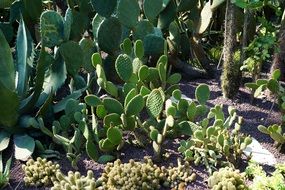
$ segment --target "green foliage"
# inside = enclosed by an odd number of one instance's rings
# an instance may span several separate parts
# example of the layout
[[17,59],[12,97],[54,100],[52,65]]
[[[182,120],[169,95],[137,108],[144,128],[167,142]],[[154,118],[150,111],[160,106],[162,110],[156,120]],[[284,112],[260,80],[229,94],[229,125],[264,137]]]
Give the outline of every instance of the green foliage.
[[43,186],[48,186],[52,184],[56,179],[56,173],[60,171],[60,167],[59,164],[55,164],[51,161],[47,161],[47,159],[43,159],[39,157],[36,160],[30,159],[25,163],[27,164],[22,165],[22,169],[23,169],[25,174],[24,181],[26,186],[34,186],[38,187]]
[[10,177],[10,170],[12,159],[12,157],[7,160],[6,165],[4,170],[3,172],[3,167],[2,152],[0,155],[0,189],[2,189],[6,187],[8,185]]
[[246,174],[248,178],[252,179],[252,182],[250,186],[248,187],[251,189],[258,189],[262,190],[271,189],[276,190],[285,188],[284,177],[284,164],[276,164],[275,166],[275,170],[276,171],[272,172],[271,176],[267,176],[266,173],[259,164],[253,162],[249,162],[249,164],[247,168],[246,169]]
[[[243,154],[243,150],[251,143],[252,139],[248,136],[240,134],[241,123],[242,118],[238,118],[235,109],[230,106],[228,110],[229,115],[226,119],[222,110],[222,106],[218,105],[210,109],[208,116],[197,124],[190,122],[190,124],[194,129],[194,135],[189,139],[187,141],[183,140],[181,141],[180,146],[178,150],[184,155],[186,160],[193,160],[196,165],[203,164],[207,169],[210,174],[215,168],[221,165],[236,165],[239,161]],[[232,132],[229,128],[234,125],[234,129]]]
[[208,186],[213,190],[217,190],[221,189],[232,190],[236,189],[239,190],[244,190],[248,189],[245,182],[245,174],[241,174],[238,170],[231,169],[233,168],[225,167],[227,168],[222,168],[218,171],[214,172],[212,176],[209,177],[208,182]]
[[[246,83],[245,86],[250,89],[254,92],[254,97],[258,97],[262,92],[268,89],[274,95],[278,101],[279,106],[281,110],[281,111],[285,110],[285,90],[284,88],[279,81],[279,79],[281,75],[280,70],[275,70],[272,75],[270,79],[258,79],[256,82],[252,83]],[[282,116],[282,121],[285,121],[285,118],[283,117]]]
[[283,130],[281,125],[274,124],[268,127],[262,126],[264,125],[259,125],[258,128],[259,131],[265,134],[270,135],[270,136],[276,143],[276,145],[280,150],[281,148],[285,143],[285,133],[283,133]]
[[252,75],[255,81],[259,76],[261,71],[262,64],[266,61],[269,61],[271,58],[271,50],[275,48],[276,48],[277,41],[276,32],[274,28],[271,23],[267,21],[263,18],[259,18],[261,25],[258,32],[258,36],[254,38],[254,39],[248,46],[245,50],[245,51],[248,56],[248,57],[244,62],[240,69],[243,70],[249,71]]

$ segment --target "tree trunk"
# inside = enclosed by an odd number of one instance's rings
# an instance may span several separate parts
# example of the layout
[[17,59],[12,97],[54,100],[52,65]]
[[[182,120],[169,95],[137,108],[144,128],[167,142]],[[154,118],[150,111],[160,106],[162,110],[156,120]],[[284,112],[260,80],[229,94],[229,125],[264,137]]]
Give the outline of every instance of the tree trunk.
[[224,49],[224,54],[223,61],[224,59],[223,68],[223,72],[221,78],[223,96],[230,99],[234,98],[237,93],[239,89],[241,78],[240,63],[235,63],[234,60],[234,55],[236,44],[236,25],[235,20],[236,22],[235,13],[235,5],[230,2],[230,0],[227,0],[226,14],[225,16]]
[[285,81],[285,9],[284,9],[282,18],[281,23],[281,27],[279,32],[279,36],[278,45],[279,51],[276,53],[274,55],[273,63],[271,67],[271,74],[275,71],[273,70],[279,69],[281,72],[281,80],[284,81]]

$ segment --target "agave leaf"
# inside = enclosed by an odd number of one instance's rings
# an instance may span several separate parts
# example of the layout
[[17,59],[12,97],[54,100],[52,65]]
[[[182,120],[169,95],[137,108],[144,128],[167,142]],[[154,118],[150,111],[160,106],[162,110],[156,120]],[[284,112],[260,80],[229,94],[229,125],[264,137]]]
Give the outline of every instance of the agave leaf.
[[1,29],[0,30],[0,45],[1,43],[0,50],[0,73],[0,82],[8,89],[13,91],[15,88],[15,70],[12,55],[10,47],[7,41],[6,40],[4,35]]
[[34,139],[26,134],[22,134],[24,135],[14,135],[15,153],[15,158],[19,160],[25,161],[33,154],[35,146],[35,142]]
[[8,128],[13,126],[17,123],[18,117],[19,103],[20,105],[19,99],[16,93],[13,91],[7,88],[3,85],[1,81],[0,82],[0,103],[1,107],[0,112],[0,126],[1,124],[4,128],[8,127]]
[[9,133],[4,130],[3,129],[0,133],[0,152],[4,150],[8,147],[10,140],[10,133]]
[[28,103],[21,108],[21,112],[23,113],[28,111],[32,109],[37,102],[40,96],[44,82],[46,68],[49,67],[50,62],[47,51],[46,53],[44,49],[45,48],[42,48],[36,70],[36,76],[35,83],[34,92],[31,97],[31,98]]
[[29,72],[29,66],[32,67],[33,65],[34,52],[33,41],[30,34],[25,25],[23,18],[21,18],[20,23],[17,34],[16,44],[17,62],[17,69],[18,73],[17,80],[18,84],[17,85],[17,92],[22,98],[25,94],[27,87]]

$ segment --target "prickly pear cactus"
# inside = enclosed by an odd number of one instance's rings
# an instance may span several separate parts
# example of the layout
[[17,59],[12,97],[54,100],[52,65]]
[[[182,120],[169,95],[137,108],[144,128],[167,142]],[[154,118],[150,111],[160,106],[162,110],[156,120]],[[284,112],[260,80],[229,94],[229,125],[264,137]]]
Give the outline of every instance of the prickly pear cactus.
[[47,186],[51,184],[56,181],[56,173],[61,171],[60,170],[60,166],[57,164],[55,164],[51,161],[47,161],[47,159],[43,159],[39,157],[35,160],[31,159],[27,161],[25,165],[22,165],[22,169],[23,169],[25,174],[24,181],[26,186]]
[[164,92],[160,89],[154,89],[149,95],[146,101],[146,106],[148,111],[151,116],[155,118],[158,117],[162,110],[164,105],[165,97]]
[[43,45],[44,46],[48,47],[52,47],[60,45],[64,40],[64,23],[63,19],[57,12],[53,11],[46,11],[41,15],[40,20],[40,29],[41,37]]
[[219,189],[228,190],[247,190],[248,188],[245,183],[245,174],[239,172],[239,170],[235,170],[231,168],[227,167],[226,168],[222,168],[218,171],[214,172],[212,176],[209,177],[208,182],[208,186],[213,190],[221,190]]
[[122,54],[118,56],[115,63],[115,67],[117,72],[119,76],[122,80],[127,82],[130,78],[132,76],[133,70],[132,62],[130,58],[127,54]]
[[57,172],[56,177],[57,181],[54,182],[54,186],[50,189],[53,190],[68,190],[72,189],[77,190],[83,190],[85,189],[96,190],[96,183],[93,172],[90,170],[89,170],[86,177],[81,175],[79,172],[75,172],[75,173],[71,171],[68,172],[68,176],[63,175],[61,172]]
[[285,143],[285,133],[283,133],[282,128],[282,126],[280,125],[275,124],[268,127],[268,128],[264,126],[260,125],[258,126],[258,130],[263,133],[266,134],[270,135],[271,138],[276,142],[276,146],[280,149]]

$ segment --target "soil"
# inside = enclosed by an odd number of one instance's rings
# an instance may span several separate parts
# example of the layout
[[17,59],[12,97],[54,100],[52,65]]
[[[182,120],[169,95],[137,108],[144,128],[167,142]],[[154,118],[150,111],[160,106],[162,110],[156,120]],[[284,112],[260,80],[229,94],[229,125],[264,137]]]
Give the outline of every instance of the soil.
[[[281,123],[281,114],[275,104],[270,112],[273,103],[273,99],[269,97],[255,99],[253,103],[251,103],[251,93],[248,89],[241,87],[238,95],[235,100],[230,100],[223,98],[219,82],[219,77],[215,79],[201,79],[193,81],[183,81],[180,86],[184,94],[190,98],[194,98],[195,89],[198,84],[205,83],[209,85],[211,92],[210,100],[208,102],[209,107],[218,104],[224,104],[223,108],[226,112],[228,106],[234,106],[238,111],[238,115],[243,116],[244,120],[244,123],[241,129],[243,133],[249,134],[255,138],[276,157],[278,163],[285,163],[285,155],[279,152],[273,145],[273,140],[266,135],[261,133],[256,129],[259,124],[267,126],[274,123]],[[144,156],[152,156],[153,154],[151,146],[144,148],[144,149],[136,147],[133,145],[126,144],[118,156],[123,162],[128,162],[129,159],[142,160]],[[21,161],[15,161],[12,166],[11,171],[11,176],[10,185],[5,189],[50,189],[48,188],[28,188],[24,186],[23,179],[23,172],[21,168]],[[93,170],[96,176],[99,176],[105,166],[91,160],[84,154],[78,164],[79,170],[84,176],[89,169]],[[203,167],[192,167],[198,176],[196,181],[187,187],[187,189],[198,190],[207,189],[207,185],[206,181],[209,176]],[[179,139],[174,139],[174,141],[168,141],[165,146],[170,157],[166,160],[158,165],[168,165],[171,163],[175,164],[178,157],[181,157],[177,151],[179,144]],[[64,173],[70,170],[74,170],[64,155],[62,155],[62,159],[57,161],[61,166]],[[265,165],[264,168],[268,171],[270,171],[271,167]],[[244,163],[240,169],[242,170],[245,168]]]

